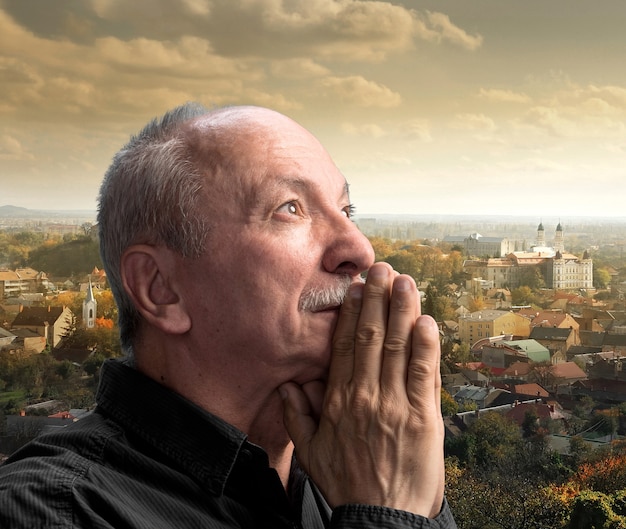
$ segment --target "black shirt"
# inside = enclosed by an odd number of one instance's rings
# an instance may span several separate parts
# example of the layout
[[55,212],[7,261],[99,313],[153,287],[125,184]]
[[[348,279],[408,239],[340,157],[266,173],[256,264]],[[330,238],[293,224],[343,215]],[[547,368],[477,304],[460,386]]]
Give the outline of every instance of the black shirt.
[[316,529],[321,528],[377,527],[456,528],[446,502],[437,520],[431,520],[402,511],[366,505],[345,505],[331,511],[307,476],[294,463],[287,493],[263,450],[247,441],[243,433],[120,361],[107,361],[102,369],[96,408],[93,413],[59,432],[42,435],[11,456],[0,469],[0,529],[126,528],[131,529],[288,528]]

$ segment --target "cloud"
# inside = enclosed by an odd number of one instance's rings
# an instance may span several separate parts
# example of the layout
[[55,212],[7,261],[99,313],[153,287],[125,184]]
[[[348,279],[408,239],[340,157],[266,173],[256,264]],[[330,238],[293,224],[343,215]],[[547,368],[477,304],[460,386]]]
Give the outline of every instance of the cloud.
[[421,12],[390,1],[364,0],[132,0],[69,0],[65,10],[59,10],[53,3],[43,0],[38,8],[42,16],[34,17],[19,0],[4,0],[4,9],[13,14],[20,23],[38,35],[54,38],[72,38],[82,42],[107,36],[116,37],[125,40],[130,36],[152,40],[175,40],[184,35],[210,40],[220,54],[229,56],[279,58],[306,56],[339,60],[381,61],[390,54],[413,49],[416,39],[437,43],[445,42],[471,50],[477,49],[482,43],[481,35],[471,35],[451,21],[449,16],[435,12]]
[[557,174],[566,172],[569,167],[565,164],[548,159],[535,157],[530,157],[521,160],[497,164],[500,169],[507,172],[515,172],[524,174],[535,175],[539,173],[547,173],[556,176]]
[[161,72],[169,76],[181,74],[192,78],[231,77],[251,77],[251,72],[235,61],[215,55],[209,42],[201,38],[185,36],[176,41],[158,41],[140,38],[125,41],[112,37],[101,38],[96,42],[94,52],[101,60],[110,65],[117,66],[132,67],[136,73],[137,70]]
[[423,15],[416,15],[415,29],[418,36],[423,39],[434,43],[447,42],[460,46],[471,51],[478,49],[482,44],[484,38],[480,35],[472,36],[462,29],[452,23],[448,15],[441,13],[428,11]]
[[402,101],[401,96],[384,85],[366,79],[360,76],[337,77],[333,76],[329,76],[319,81],[322,88],[327,90],[330,97],[337,97],[346,103],[358,106],[386,108],[397,107]]
[[510,90],[496,89],[487,89],[481,88],[479,92],[479,97],[494,101],[500,102],[523,103],[527,103],[531,101],[530,97],[526,94]]
[[272,74],[283,79],[302,80],[330,75],[331,71],[325,67],[308,58],[295,58],[291,59],[273,61],[270,66]]
[[17,139],[7,134],[0,134],[0,160],[30,160],[34,159],[33,154],[27,151]]
[[155,21],[159,21],[158,27],[160,31],[169,32],[173,30],[177,32],[190,28],[209,18],[212,12],[213,0],[134,0],[130,2],[122,0],[90,0],[89,2],[95,14],[101,19],[129,24],[135,27],[148,31]]
[[223,57],[215,53],[208,41],[197,37],[183,37],[174,41],[157,41],[144,38],[122,39],[113,36],[99,38],[87,44],[39,37],[26,30],[0,10],[0,77],[3,88],[3,98],[0,104],[0,109],[7,114],[20,112],[23,120],[27,115],[39,120],[56,120],[62,115],[64,122],[71,122],[71,117],[88,111],[91,121],[103,116],[119,120],[120,114],[142,116],[151,104],[151,114],[188,100],[202,98],[208,104],[221,104],[237,102],[237,98],[248,98],[253,84],[257,95],[262,94],[264,71],[250,62]]
[[366,123],[358,125],[351,123],[341,123],[341,129],[346,135],[350,136],[367,137],[377,139],[387,136],[388,133],[380,125],[372,123]]
[[587,138],[603,136],[608,137],[623,134],[625,129],[624,121],[626,117],[626,90],[613,86],[605,87],[572,85],[556,91],[543,99],[541,103],[529,109],[521,121],[526,124],[539,128],[552,135],[565,138]]
[[400,132],[402,136],[410,141],[431,142],[432,140],[431,132],[429,122],[423,119],[415,119],[402,123],[400,127]]
[[480,131],[494,131],[496,128],[495,122],[490,117],[480,114],[467,113],[465,114],[458,114],[455,119],[456,119],[454,124],[455,128]]

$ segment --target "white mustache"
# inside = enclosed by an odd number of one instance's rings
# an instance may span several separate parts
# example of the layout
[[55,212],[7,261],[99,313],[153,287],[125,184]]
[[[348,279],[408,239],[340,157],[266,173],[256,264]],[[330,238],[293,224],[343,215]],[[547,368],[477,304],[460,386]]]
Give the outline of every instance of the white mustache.
[[[331,286],[313,288],[302,293],[299,302],[299,310],[303,311],[314,312],[340,306],[343,302],[351,285],[356,280],[352,277],[345,275],[338,276],[336,284]],[[363,278],[359,276],[356,281],[364,282]]]

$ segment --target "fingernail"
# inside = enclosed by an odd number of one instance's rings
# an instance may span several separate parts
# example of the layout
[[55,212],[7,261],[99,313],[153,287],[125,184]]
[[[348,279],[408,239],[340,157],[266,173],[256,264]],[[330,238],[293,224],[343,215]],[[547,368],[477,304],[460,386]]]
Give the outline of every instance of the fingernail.
[[388,274],[388,269],[383,266],[374,266],[368,270],[368,277],[375,278],[383,278],[387,276]]
[[394,290],[399,291],[409,291],[411,288],[411,282],[407,277],[403,277],[401,276],[397,278],[396,278],[393,285]]
[[430,329],[439,331],[438,325],[435,320],[431,316],[423,315],[418,318],[416,322],[416,326],[426,329]]

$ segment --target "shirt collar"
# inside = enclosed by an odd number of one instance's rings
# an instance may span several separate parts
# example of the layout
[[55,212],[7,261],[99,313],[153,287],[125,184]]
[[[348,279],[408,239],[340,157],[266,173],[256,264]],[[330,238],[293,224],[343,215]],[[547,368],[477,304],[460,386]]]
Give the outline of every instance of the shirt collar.
[[[97,412],[110,416],[127,431],[131,431],[154,449],[181,466],[185,472],[204,484],[213,494],[222,495],[234,466],[247,442],[245,434],[231,425],[129,366],[122,360],[109,360],[103,363],[97,397]],[[249,450],[243,450],[248,458]]]

